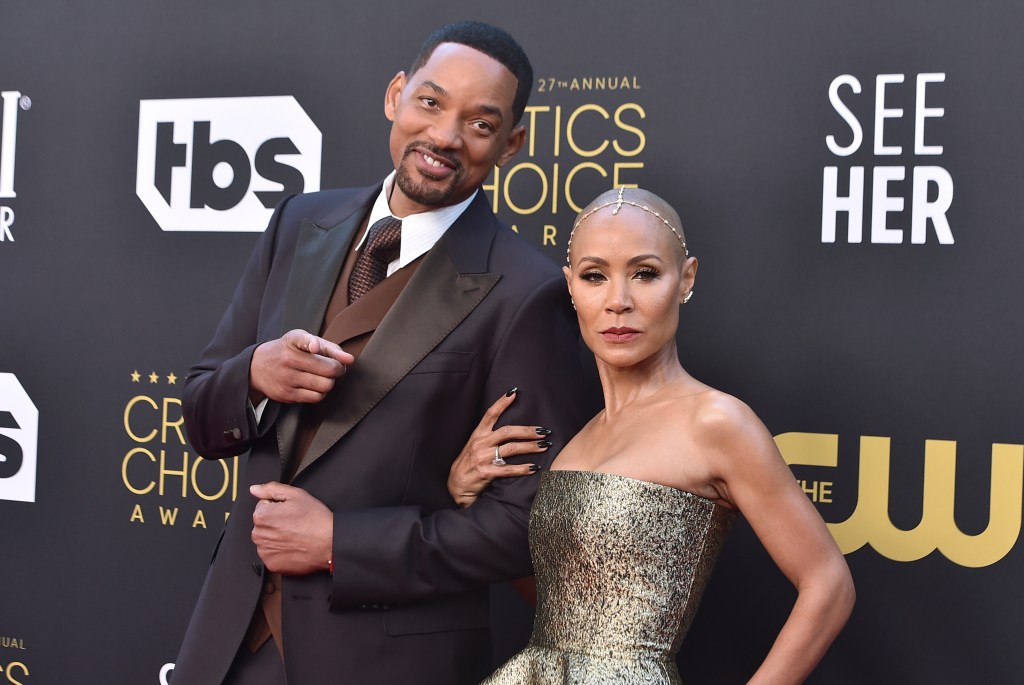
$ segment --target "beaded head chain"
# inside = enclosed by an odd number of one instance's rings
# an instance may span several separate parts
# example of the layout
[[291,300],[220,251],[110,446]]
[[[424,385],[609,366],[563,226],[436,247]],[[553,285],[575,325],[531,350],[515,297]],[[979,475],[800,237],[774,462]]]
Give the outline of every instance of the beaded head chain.
[[625,186],[619,188],[616,199],[596,206],[580,216],[574,225],[568,240],[566,258],[569,263],[572,241],[574,233],[584,221],[599,210],[609,207],[614,206],[612,214],[616,216],[623,205],[632,206],[653,215],[669,228],[679,241],[684,251],[685,257],[689,257],[687,246],[681,232],[677,229],[664,217],[657,211],[647,205],[624,199]]

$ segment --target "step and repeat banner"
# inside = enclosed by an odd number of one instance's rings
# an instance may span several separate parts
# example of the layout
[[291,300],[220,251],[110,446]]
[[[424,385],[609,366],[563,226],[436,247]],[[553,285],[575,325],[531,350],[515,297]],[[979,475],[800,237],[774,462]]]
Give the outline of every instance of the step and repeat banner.
[[[467,17],[501,25],[520,40],[536,67],[525,146],[513,162],[493,175],[483,190],[500,217],[555,261],[561,263],[575,213],[599,192],[618,185],[651,188],[678,208],[700,271],[693,301],[683,309],[679,343],[683,365],[700,379],[745,399],[763,419],[846,555],[859,590],[852,620],[812,678],[811,683],[1019,682],[1024,678],[1021,521],[1024,474],[1021,368],[1024,233],[1020,130],[1023,8],[1009,1],[970,5],[949,0],[852,3],[541,2],[465,3],[181,2],[6,0],[0,14],[0,685],[83,683],[165,685],[215,543],[234,499],[246,458],[205,462],[184,438],[180,400],[183,378],[209,337],[276,202],[290,193],[379,182],[390,169],[383,91],[433,27]],[[745,524],[735,527],[679,661],[686,683],[739,683],[757,669],[796,597]],[[496,658],[518,649],[528,635],[531,609],[507,588],[495,588]]]

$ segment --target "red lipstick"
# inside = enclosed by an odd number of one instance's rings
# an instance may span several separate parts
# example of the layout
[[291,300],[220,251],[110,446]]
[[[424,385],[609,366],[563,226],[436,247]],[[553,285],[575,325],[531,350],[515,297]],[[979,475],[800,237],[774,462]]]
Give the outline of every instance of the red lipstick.
[[607,341],[613,343],[626,343],[636,338],[641,332],[628,327],[611,327],[600,332],[601,336]]

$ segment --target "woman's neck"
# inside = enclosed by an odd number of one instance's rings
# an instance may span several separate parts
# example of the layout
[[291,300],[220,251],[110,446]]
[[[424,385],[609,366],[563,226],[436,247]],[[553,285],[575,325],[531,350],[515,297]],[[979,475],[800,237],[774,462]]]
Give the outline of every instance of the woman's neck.
[[611,419],[655,396],[663,389],[673,383],[690,378],[679,362],[675,341],[657,354],[635,365],[628,367],[618,367],[612,366],[598,359],[597,364],[605,401],[605,417]]

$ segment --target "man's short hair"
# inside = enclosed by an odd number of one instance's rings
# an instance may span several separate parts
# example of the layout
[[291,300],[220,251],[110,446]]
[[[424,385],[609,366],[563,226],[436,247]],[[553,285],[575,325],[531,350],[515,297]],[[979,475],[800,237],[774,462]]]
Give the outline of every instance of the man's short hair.
[[427,63],[436,47],[443,43],[455,43],[470,47],[491,57],[507,68],[516,78],[518,82],[512,106],[513,125],[518,124],[524,112],[533,83],[533,70],[530,62],[524,51],[511,35],[499,28],[485,23],[473,21],[464,21],[445,25],[437,29],[427,37],[409,70],[410,77]]

